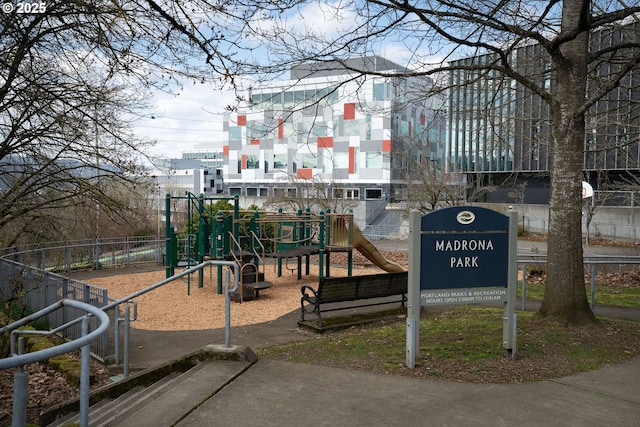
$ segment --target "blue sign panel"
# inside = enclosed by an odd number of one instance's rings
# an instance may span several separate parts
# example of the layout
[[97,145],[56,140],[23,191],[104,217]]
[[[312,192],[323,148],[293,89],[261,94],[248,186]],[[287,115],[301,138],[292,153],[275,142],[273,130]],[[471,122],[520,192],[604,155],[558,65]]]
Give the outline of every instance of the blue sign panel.
[[457,206],[439,210],[425,215],[421,219],[420,290],[508,286],[509,225],[509,217],[489,209],[468,206],[464,207]]

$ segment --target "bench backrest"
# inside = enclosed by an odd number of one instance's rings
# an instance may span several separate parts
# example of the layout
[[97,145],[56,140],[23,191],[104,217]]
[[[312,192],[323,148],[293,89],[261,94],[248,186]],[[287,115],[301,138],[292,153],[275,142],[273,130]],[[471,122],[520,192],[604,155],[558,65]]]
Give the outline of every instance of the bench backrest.
[[330,277],[328,278],[324,277],[320,279],[317,295],[320,301],[325,303],[345,301],[352,301],[360,299],[383,297],[394,295],[407,294],[408,278],[408,272],[398,272],[396,273],[385,273],[370,275],[334,278]]

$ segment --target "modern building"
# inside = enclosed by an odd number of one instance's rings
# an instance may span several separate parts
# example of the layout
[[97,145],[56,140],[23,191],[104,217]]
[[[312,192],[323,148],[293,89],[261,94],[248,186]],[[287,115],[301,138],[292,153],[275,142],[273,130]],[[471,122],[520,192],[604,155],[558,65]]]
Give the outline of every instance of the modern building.
[[[458,69],[450,72],[450,94],[448,105],[447,170],[453,175],[457,175],[471,187],[495,186],[497,190],[481,194],[480,201],[493,202],[548,203],[550,158],[549,141],[551,137],[549,106],[538,96],[518,82],[503,77],[496,72]],[[587,127],[584,142],[584,178],[598,192],[612,187],[613,183],[636,179],[636,186],[640,185],[640,66],[634,70],[588,110],[586,122]],[[540,85],[552,91],[555,83],[548,56],[538,44],[530,44],[519,48],[512,54],[515,69],[537,80]],[[612,27],[592,34],[590,43],[596,51],[621,44],[640,35],[640,23],[636,21],[622,27]],[[598,65],[591,70],[587,90],[594,91],[602,87],[607,77],[619,70],[619,64],[612,61]],[[496,59],[490,55],[458,60],[451,65],[481,64]],[[619,204],[634,205],[628,196],[617,197]]]
[[[402,67],[378,56],[351,59],[345,64],[319,62],[292,67],[289,80],[276,81],[252,88],[248,95],[249,105],[237,112],[227,115],[223,124],[224,140],[224,193],[241,195],[243,205],[254,203],[259,206],[279,195],[307,198],[316,197],[320,190],[324,197],[350,199],[366,211],[386,200],[400,200],[404,197],[406,184],[405,170],[412,162],[439,161],[443,159],[445,146],[445,119],[436,112],[441,105],[422,95],[432,82],[424,78],[391,79],[382,75],[404,71]],[[347,68],[371,70],[382,76],[358,76],[349,72]]]
[[154,163],[155,170],[152,174],[156,180],[160,192],[175,195],[184,195],[187,191],[196,195],[203,194],[209,196],[223,193],[222,156],[221,151],[203,150],[184,151],[181,159],[159,159]]

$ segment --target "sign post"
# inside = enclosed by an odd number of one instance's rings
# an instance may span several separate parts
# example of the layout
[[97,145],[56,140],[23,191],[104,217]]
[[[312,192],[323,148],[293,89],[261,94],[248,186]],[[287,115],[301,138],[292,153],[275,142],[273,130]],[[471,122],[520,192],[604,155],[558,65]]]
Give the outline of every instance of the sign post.
[[422,215],[415,210],[410,213],[409,269],[408,284],[407,339],[406,366],[414,369],[419,347],[419,327],[420,307],[430,305],[447,305],[498,302],[504,302],[503,331],[503,346],[511,357],[515,357],[515,307],[517,283],[517,212],[511,211],[506,215],[484,208],[469,206],[454,206]]

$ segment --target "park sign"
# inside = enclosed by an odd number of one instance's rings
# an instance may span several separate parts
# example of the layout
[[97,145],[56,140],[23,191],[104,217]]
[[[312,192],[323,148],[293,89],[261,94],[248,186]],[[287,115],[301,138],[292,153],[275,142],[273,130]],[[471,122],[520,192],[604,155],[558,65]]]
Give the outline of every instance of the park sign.
[[[421,217],[420,285],[422,305],[484,302],[500,300],[505,297],[508,271],[509,217],[500,213],[487,209],[475,207],[452,207],[434,211]],[[501,288],[490,291],[474,292],[467,289],[494,287]],[[445,292],[437,291],[444,288]]]
[[504,304],[503,346],[513,358],[515,346],[515,302],[517,271],[517,213],[511,209],[507,215],[488,209],[472,206],[454,206],[422,215],[415,210],[410,215],[409,271],[407,325],[407,366],[413,369],[418,347],[420,306],[467,304],[499,302]]

